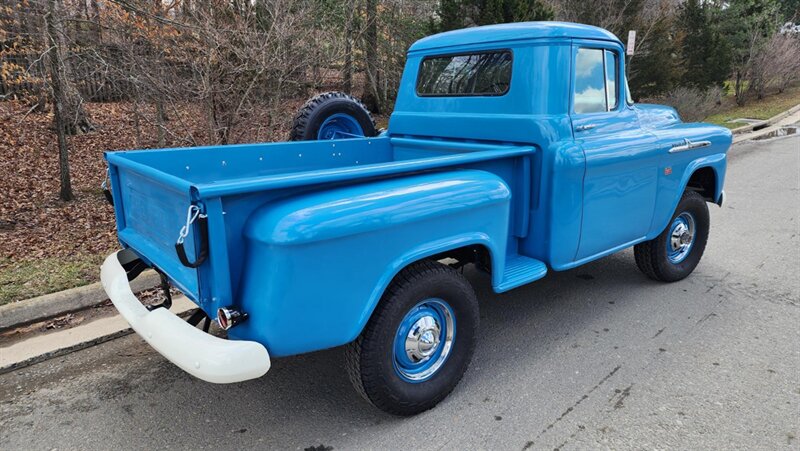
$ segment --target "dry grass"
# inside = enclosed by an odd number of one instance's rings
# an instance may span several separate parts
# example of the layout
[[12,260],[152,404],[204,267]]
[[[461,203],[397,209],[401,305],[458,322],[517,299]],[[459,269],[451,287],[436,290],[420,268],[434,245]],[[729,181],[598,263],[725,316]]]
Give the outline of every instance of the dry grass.
[[800,86],[795,86],[787,89],[782,93],[777,93],[767,96],[763,99],[759,100],[750,100],[745,106],[741,107],[736,105],[733,98],[728,97],[724,100],[726,108],[721,112],[713,114],[705,118],[704,122],[712,123],[724,126],[733,129],[747,124],[740,122],[729,122],[732,120],[740,118],[755,119],[768,119],[799,104],[800,104]]
[[77,255],[68,257],[56,257],[31,260],[27,259],[13,260],[6,258],[0,258],[0,305],[8,303],[95,282],[98,276],[100,265],[103,259],[103,255]]

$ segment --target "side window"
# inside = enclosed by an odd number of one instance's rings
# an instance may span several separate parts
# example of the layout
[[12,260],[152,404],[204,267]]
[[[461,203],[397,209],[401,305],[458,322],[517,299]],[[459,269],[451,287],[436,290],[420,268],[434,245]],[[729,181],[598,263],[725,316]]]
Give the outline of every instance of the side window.
[[574,111],[577,113],[589,113],[606,111],[606,103],[603,49],[580,48],[577,54],[576,65],[574,105]]
[[618,101],[617,89],[618,71],[617,57],[614,52],[607,50],[605,51],[606,85],[608,111],[616,109]]
[[590,113],[610,111],[617,108],[618,100],[618,59],[617,54],[609,50],[586,48],[580,48],[577,53],[575,75],[574,113]]

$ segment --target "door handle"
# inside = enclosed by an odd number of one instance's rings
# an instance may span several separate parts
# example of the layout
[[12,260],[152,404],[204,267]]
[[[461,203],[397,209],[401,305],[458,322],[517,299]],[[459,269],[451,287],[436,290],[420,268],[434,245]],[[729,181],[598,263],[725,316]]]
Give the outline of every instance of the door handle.
[[576,131],[580,132],[581,131],[585,131],[590,130],[596,127],[598,125],[596,124],[583,124],[576,127]]
[[710,146],[711,142],[707,140],[699,141],[692,141],[687,138],[681,142],[673,144],[668,153],[675,153]]

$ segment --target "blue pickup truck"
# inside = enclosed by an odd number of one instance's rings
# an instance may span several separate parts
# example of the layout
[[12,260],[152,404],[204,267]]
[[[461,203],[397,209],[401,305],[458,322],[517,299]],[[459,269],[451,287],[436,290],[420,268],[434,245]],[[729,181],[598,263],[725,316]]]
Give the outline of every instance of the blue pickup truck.
[[[346,345],[343,361],[358,392],[376,407],[398,415],[411,415],[433,407],[452,391],[469,365],[478,336],[479,304],[473,289],[457,269],[470,263],[490,275],[493,290],[503,293],[546,276],[546,272],[567,270],[633,246],[637,266],[649,277],[667,283],[685,278],[695,269],[704,251],[709,231],[708,203],[722,204],[726,157],[732,139],[728,129],[701,123],[683,123],[671,107],[634,104],[628,92],[623,44],[614,35],[600,28],[570,23],[530,22],[471,28],[429,36],[411,45],[388,130],[376,134],[374,123],[359,103],[342,93],[323,94],[307,104],[296,119],[292,142],[106,153],[121,250],[105,259],[100,276],[110,299],[135,330],[160,353],[193,376],[218,384],[258,378],[270,369],[270,359]],[[200,307],[187,322],[169,311],[169,304],[145,308],[130,290],[129,279],[151,266]],[[212,317],[226,333],[207,334]]]

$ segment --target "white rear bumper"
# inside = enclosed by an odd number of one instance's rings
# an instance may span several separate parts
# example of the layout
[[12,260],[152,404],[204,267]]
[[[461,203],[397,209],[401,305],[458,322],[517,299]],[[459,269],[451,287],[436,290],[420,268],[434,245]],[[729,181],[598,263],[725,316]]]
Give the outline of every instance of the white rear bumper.
[[219,338],[194,327],[163,307],[149,312],[131,291],[126,273],[117,256],[118,252],[108,256],[101,267],[101,282],[108,296],[120,313],[137,333],[142,337],[157,351],[180,368],[198,378],[213,383],[232,383],[257,378],[265,374],[270,369],[270,357],[265,347],[258,342],[227,340]]

